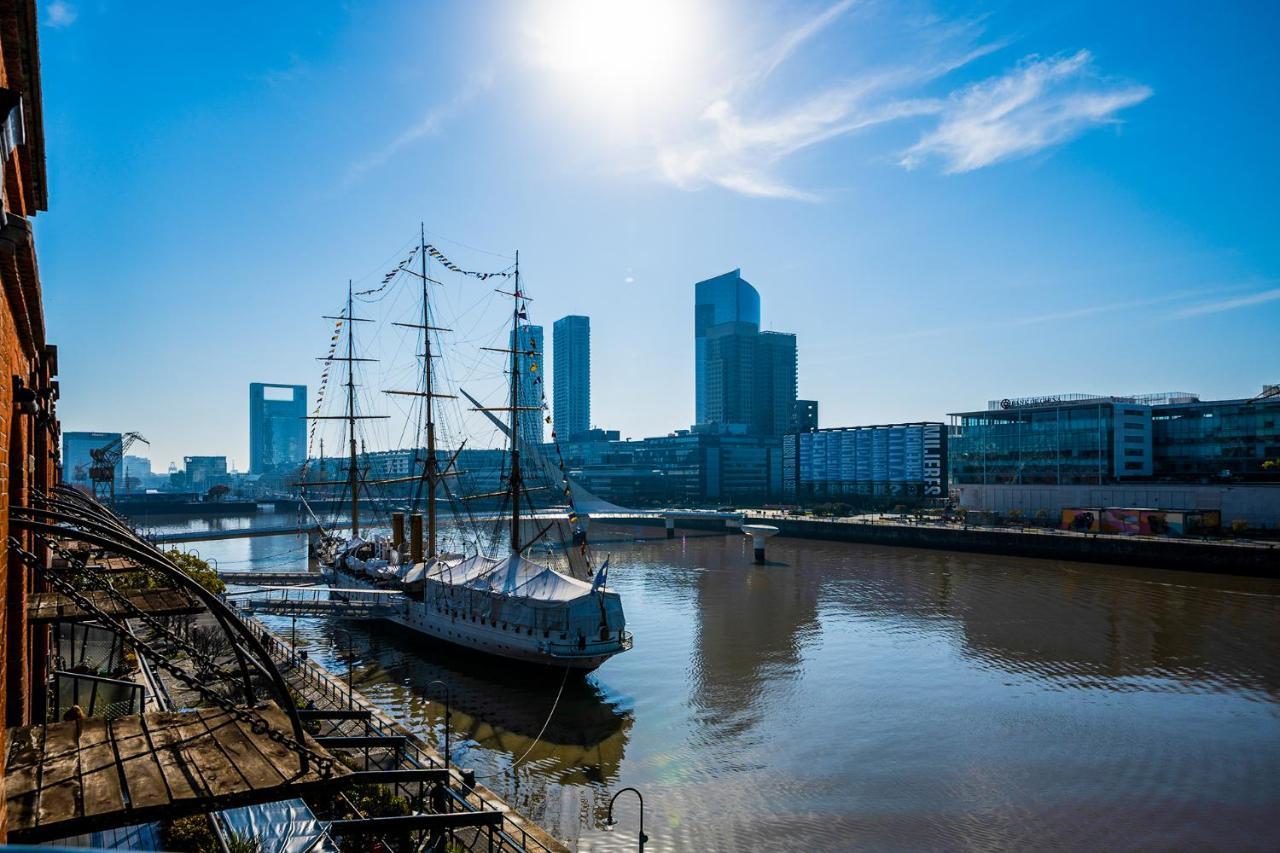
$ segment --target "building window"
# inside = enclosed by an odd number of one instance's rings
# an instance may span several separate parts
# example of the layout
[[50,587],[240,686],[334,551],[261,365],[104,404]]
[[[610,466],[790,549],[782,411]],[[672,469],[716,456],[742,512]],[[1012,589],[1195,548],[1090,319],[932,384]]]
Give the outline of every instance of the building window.
[[1145,456],[1145,449],[1130,448],[1126,448],[1124,454],[1127,457],[1141,457]]
[[1123,468],[1127,471],[1140,471],[1144,468],[1144,464],[1140,462],[1126,462]]

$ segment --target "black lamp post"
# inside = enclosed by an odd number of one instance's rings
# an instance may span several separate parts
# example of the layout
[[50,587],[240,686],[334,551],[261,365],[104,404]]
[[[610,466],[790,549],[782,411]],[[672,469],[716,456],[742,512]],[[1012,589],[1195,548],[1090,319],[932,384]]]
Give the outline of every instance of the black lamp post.
[[447,683],[439,679],[431,680],[427,685],[427,688],[437,684],[444,688],[445,696],[444,752],[444,759],[445,769],[448,770],[450,766],[450,739],[451,717],[451,694],[450,689]]
[[642,853],[648,838],[643,829],[643,823],[644,809],[643,798],[640,791],[633,787],[627,787],[616,792],[610,800],[608,808],[608,816],[604,827],[605,831],[612,831],[617,824],[613,817],[613,806],[618,796],[627,791],[635,792],[640,804],[640,816],[638,842],[638,850]]

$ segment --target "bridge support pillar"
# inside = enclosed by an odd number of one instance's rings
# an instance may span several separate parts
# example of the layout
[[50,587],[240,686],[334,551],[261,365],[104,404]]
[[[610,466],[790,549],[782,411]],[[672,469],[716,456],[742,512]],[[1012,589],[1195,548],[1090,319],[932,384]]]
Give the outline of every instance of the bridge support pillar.
[[766,563],[765,550],[765,541],[778,533],[778,528],[770,525],[758,524],[743,524],[741,529],[744,534],[751,537],[754,553],[754,561],[758,564]]
[[665,523],[666,539],[672,539],[675,537],[675,519],[669,516],[665,518]]

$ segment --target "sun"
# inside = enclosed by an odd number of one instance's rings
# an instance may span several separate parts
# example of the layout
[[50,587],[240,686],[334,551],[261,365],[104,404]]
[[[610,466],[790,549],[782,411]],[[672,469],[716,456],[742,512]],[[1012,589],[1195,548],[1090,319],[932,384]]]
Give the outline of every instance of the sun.
[[586,101],[591,108],[615,107],[629,110],[659,108],[665,98],[678,97],[697,69],[699,40],[702,36],[701,4],[693,0],[552,0],[534,6],[528,29],[536,63],[556,74],[565,90]]

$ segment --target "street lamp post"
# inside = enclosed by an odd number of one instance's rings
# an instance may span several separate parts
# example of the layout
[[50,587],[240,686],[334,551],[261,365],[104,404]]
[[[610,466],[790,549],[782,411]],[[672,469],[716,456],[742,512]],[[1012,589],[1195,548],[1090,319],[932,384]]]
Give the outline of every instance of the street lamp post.
[[618,796],[627,791],[635,792],[640,805],[640,815],[638,841],[638,850],[643,853],[645,844],[648,840],[648,836],[644,832],[643,826],[644,814],[644,807],[643,798],[640,791],[633,787],[627,787],[616,792],[610,800],[608,807],[608,816],[604,827],[605,831],[612,831],[617,824],[613,817],[613,806]]
[[427,688],[437,684],[441,685],[444,689],[445,695],[444,751],[444,762],[446,771],[450,768],[450,739],[451,717],[451,693],[448,684],[441,680],[437,679],[427,683]]

